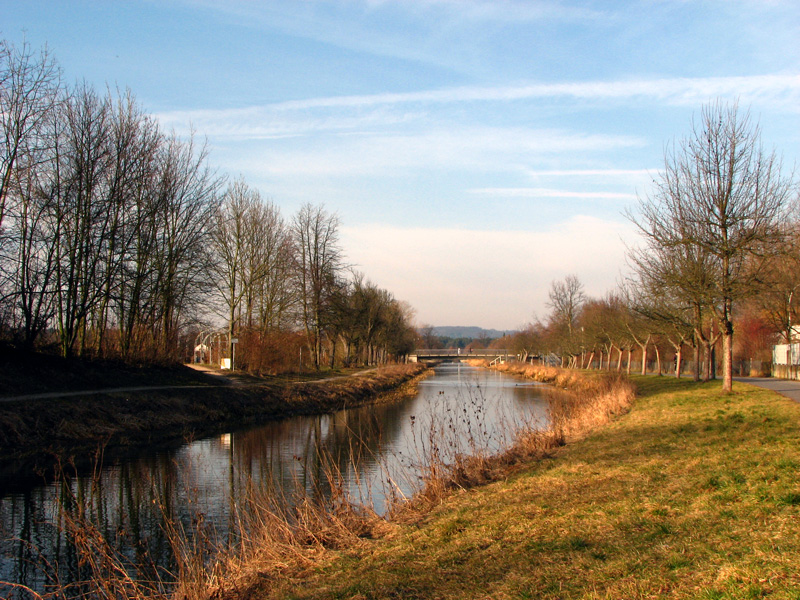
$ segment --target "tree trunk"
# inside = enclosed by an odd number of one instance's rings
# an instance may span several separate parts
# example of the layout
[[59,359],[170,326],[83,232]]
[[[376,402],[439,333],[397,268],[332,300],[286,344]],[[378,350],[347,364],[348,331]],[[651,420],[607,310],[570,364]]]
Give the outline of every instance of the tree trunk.
[[657,374],[659,377],[662,376],[662,366],[660,352],[657,342],[654,346],[655,348],[656,358]]
[[732,392],[732,373],[733,327],[732,323],[729,321],[723,325],[723,384],[722,389],[726,392]]

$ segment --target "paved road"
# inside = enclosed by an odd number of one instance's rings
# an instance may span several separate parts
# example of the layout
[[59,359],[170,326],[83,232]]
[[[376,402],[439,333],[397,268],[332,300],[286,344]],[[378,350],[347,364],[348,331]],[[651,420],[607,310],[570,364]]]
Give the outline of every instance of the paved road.
[[786,380],[761,377],[734,377],[735,381],[749,384],[774,391],[796,401],[800,402],[800,381],[794,380]]

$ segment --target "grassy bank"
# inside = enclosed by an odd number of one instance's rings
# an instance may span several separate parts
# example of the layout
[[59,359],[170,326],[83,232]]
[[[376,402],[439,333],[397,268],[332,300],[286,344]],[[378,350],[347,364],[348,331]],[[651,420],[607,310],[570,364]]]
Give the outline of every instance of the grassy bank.
[[261,579],[231,597],[266,598],[662,598],[800,598],[800,406],[770,392],[735,383],[732,395],[722,395],[719,384],[651,377],[634,379],[641,395],[629,413],[550,453],[551,457],[515,467],[504,480],[444,496],[439,505],[406,524],[388,524],[389,532],[376,539],[363,539],[339,551],[330,551],[289,576]]
[[[353,376],[315,382],[294,383],[281,381],[220,386],[194,375],[171,381],[179,385],[203,381],[208,387],[109,393],[67,397],[0,402],[0,461],[18,460],[25,457],[50,455],[63,458],[92,451],[100,447],[116,449],[146,444],[152,445],[214,432],[227,427],[283,418],[295,415],[326,413],[382,399],[391,400],[393,394],[409,393],[404,384],[409,385],[426,370],[420,363],[381,368]],[[165,374],[161,383],[170,381]]]

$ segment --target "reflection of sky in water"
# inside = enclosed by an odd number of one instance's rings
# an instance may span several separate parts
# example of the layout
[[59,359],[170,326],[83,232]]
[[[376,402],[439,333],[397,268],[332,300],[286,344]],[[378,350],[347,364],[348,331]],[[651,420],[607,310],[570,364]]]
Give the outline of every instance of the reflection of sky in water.
[[[541,426],[546,418],[546,408],[538,388],[497,372],[474,368],[458,363],[445,363],[436,369],[436,376],[420,382],[418,397],[404,405],[397,419],[401,426],[397,436],[386,442],[382,456],[384,464],[372,466],[360,488],[363,493],[380,483],[379,476],[392,478],[404,495],[410,495],[418,489],[418,476],[433,443],[437,445],[445,461],[451,460],[456,453],[494,452],[509,444],[514,430],[524,426]],[[387,509],[383,496],[372,494],[376,510],[381,513]]]
[[87,504],[100,530],[135,563],[170,564],[170,548],[163,531],[163,512],[190,530],[199,517],[224,540],[233,509],[249,489],[272,484],[289,497],[298,487],[314,495],[329,492],[322,456],[327,456],[342,477],[345,488],[354,500],[372,504],[379,514],[387,510],[387,499],[399,494],[410,496],[419,486],[420,467],[433,442],[448,460],[457,452],[494,451],[509,441],[512,430],[526,424],[536,426],[546,420],[546,409],[539,387],[495,372],[448,362],[436,368],[436,375],[419,383],[419,395],[408,401],[364,407],[316,417],[300,417],[188,443],[175,450],[146,455],[138,459],[109,465],[93,478],[89,475],[72,479],[67,487],[51,483],[0,497],[0,580],[12,581],[41,588],[41,575],[33,566],[40,551],[46,560],[67,570],[61,576],[70,579],[82,577],[74,553],[56,526],[59,503],[74,497]]

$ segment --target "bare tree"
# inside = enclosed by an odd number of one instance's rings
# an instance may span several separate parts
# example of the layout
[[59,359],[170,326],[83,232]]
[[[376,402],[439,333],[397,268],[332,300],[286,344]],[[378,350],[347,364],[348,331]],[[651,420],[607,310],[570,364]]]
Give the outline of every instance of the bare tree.
[[57,303],[57,322],[61,351],[65,357],[77,349],[80,355],[85,350],[88,321],[101,296],[100,274],[105,256],[104,249],[108,241],[108,224],[106,206],[100,201],[110,165],[109,129],[110,107],[106,100],[84,84],[72,94],[64,109],[63,128],[56,147],[56,169],[51,190],[55,212],[57,245],[56,295]]
[[156,222],[158,242],[153,259],[154,303],[154,336],[163,350],[175,345],[181,324],[192,317],[191,313],[204,305],[208,298],[209,272],[204,244],[219,201],[219,192],[224,180],[207,164],[208,150],[204,144],[197,148],[193,136],[186,140],[180,140],[174,134],[161,143],[155,187],[157,198]]
[[[681,377],[682,352],[685,345],[694,345],[694,340],[698,338],[695,333],[696,328],[693,322],[694,313],[692,304],[686,301],[685,296],[677,296],[674,287],[662,285],[663,278],[652,277],[653,271],[637,273],[638,277],[630,282],[629,289],[632,309],[646,321],[647,330],[668,343],[675,352],[675,377]],[[656,343],[657,360],[660,366],[660,357]],[[662,371],[659,365],[658,374]],[[695,368],[695,375],[698,376],[698,372]]]
[[551,285],[547,305],[551,310],[549,321],[551,331],[561,339],[560,350],[563,363],[563,354],[569,354],[573,360],[579,350],[575,343],[575,326],[581,306],[586,300],[586,296],[583,290],[583,285],[575,275],[567,275],[562,281],[554,280]]
[[319,369],[321,362],[323,339],[329,320],[330,299],[340,272],[343,267],[343,256],[338,237],[338,216],[327,212],[324,207],[304,204],[293,218],[292,227],[296,249],[297,267],[296,272],[301,321],[305,329],[308,344],[315,368]]
[[0,41],[0,229],[2,229],[14,169],[20,162],[24,168],[31,168],[39,160],[41,151],[51,145],[47,126],[51,112],[58,101],[61,86],[59,68],[46,49],[35,53],[25,41],[19,49],[4,41]]
[[404,359],[414,349],[417,335],[412,325],[414,311],[409,303],[391,298],[385,312],[384,324],[379,333],[379,339],[381,344],[382,362],[386,362],[391,358],[397,361]]
[[526,362],[530,357],[540,354],[542,350],[543,325],[538,322],[534,323],[528,323],[519,330],[511,334],[508,346],[515,354],[517,354],[522,362]]
[[418,329],[418,337],[423,348],[428,349],[434,349],[442,346],[437,336],[435,334],[435,327],[430,324],[422,324]]
[[247,235],[250,242],[250,249],[246,256],[246,264],[245,321],[249,327],[256,327],[265,332],[288,326],[293,317],[293,311],[296,295],[292,283],[294,248],[291,234],[283,219],[277,206],[270,202],[263,200],[251,208],[251,217],[248,221]]
[[222,297],[228,322],[229,357],[233,357],[233,338],[236,332],[237,312],[249,286],[247,268],[248,259],[252,252],[252,241],[249,237],[250,220],[255,207],[261,201],[257,191],[251,189],[243,180],[239,179],[231,184],[223,196],[223,200],[216,212],[211,230],[211,263],[214,273],[213,283]]
[[32,349],[39,337],[47,328],[54,315],[54,302],[52,285],[56,264],[56,238],[53,234],[50,200],[40,193],[41,164],[27,168],[16,168],[11,182],[13,187],[12,193],[15,197],[15,206],[9,213],[7,221],[10,230],[9,243],[3,246],[3,262],[7,270],[3,269],[3,289],[7,292],[2,301],[13,308],[14,330],[24,347]]
[[561,281],[553,281],[549,293],[549,299],[547,306],[551,308],[554,320],[564,324],[567,328],[571,337],[580,307],[586,299],[586,296],[583,289],[583,285],[575,275],[568,275]]
[[782,173],[781,161],[774,152],[768,154],[760,147],[760,129],[752,124],[748,114],[740,114],[737,105],[727,106],[717,103],[704,108],[692,134],[666,153],[664,171],[659,175],[652,195],[640,199],[641,218],[634,219],[644,237],[649,251],[655,253],[695,253],[703,258],[705,285],[705,304],[713,311],[723,340],[723,390],[730,391],[732,387],[733,304],[757,292],[761,283],[759,267],[766,256],[780,247],[783,241],[782,215],[793,190],[792,180]]
[[159,193],[158,176],[162,163],[161,154],[165,140],[154,120],[146,116],[129,93],[118,101],[113,124],[114,171],[110,193],[113,202],[121,214],[115,226],[114,241],[109,250],[117,253],[119,263],[108,293],[113,303],[113,318],[119,331],[119,352],[124,359],[131,359],[135,354],[141,358],[158,343],[152,334],[157,330],[156,316],[158,303],[156,274],[160,202],[166,199]]
[[270,203],[263,201],[258,191],[250,188],[244,180],[240,179],[230,184],[216,213],[211,233],[211,262],[214,274],[214,285],[222,297],[229,328],[230,355],[233,351],[233,337],[242,326],[252,329],[257,327],[263,334],[286,323],[286,316],[291,306],[293,294],[290,284],[292,249],[291,239],[277,208]]
[[775,331],[780,332],[784,343],[791,343],[795,336],[793,332],[799,324],[798,319],[798,312],[800,312],[800,233],[796,226],[790,229],[785,248],[785,252],[780,256],[775,257],[762,267],[762,273],[767,284],[763,292],[758,294],[755,300],[762,313]]

